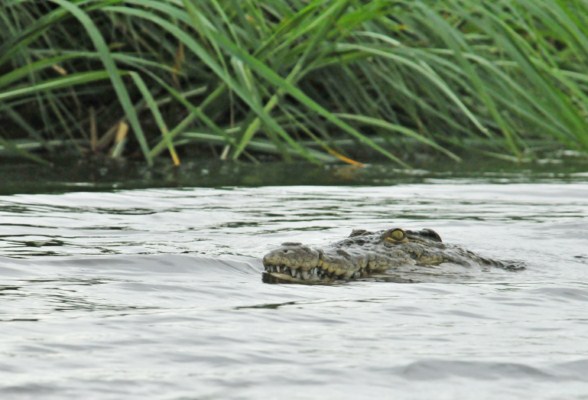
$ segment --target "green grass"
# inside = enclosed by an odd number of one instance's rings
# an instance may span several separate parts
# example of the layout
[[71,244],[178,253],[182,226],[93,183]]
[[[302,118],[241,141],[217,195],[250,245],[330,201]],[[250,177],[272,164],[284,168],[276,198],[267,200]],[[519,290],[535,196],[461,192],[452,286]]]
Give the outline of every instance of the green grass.
[[[220,158],[257,160],[262,152],[288,160],[299,157],[315,162],[338,160],[355,163],[356,146],[405,166],[406,141],[417,144],[412,151],[426,148],[457,161],[460,150],[516,160],[532,157],[546,146],[588,152],[588,0],[431,1],[293,0],[260,1],[256,0],[50,0],[4,0],[0,6],[0,156],[10,154],[42,162],[47,155],[73,151],[81,157],[98,152],[110,156],[141,156],[149,164],[165,154],[177,165],[186,145]],[[340,146],[351,138],[355,146]],[[128,126],[131,137],[123,137]],[[472,140],[483,144],[472,148]]]

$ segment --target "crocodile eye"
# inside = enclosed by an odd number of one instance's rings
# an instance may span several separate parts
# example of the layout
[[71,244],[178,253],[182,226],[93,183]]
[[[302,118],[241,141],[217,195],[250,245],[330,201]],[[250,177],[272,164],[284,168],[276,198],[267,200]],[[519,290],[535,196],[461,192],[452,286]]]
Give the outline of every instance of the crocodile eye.
[[390,237],[398,241],[403,240],[406,236],[405,232],[401,229],[395,229],[390,233]]
[[399,228],[397,228],[388,232],[386,236],[386,240],[394,242],[400,242],[405,240],[406,239],[406,235],[405,231]]

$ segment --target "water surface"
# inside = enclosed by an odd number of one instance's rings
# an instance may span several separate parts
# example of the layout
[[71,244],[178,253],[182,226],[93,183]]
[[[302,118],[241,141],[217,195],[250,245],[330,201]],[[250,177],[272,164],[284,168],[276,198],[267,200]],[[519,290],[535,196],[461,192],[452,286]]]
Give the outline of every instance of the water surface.
[[[425,399],[484,398],[588,399],[588,184],[582,174],[566,179],[546,175],[538,181],[494,175],[483,179],[430,177],[419,182],[358,186],[288,186],[136,189],[97,193],[25,194],[0,196],[0,399],[129,398],[190,399],[219,398],[355,399],[368,397]],[[366,281],[330,286],[270,285],[261,283],[261,255],[284,241],[298,241],[319,246],[339,239],[355,228],[382,229],[398,226],[409,229],[432,228],[448,241],[493,258],[524,261],[528,269],[521,272],[443,266],[415,272],[411,284]]]

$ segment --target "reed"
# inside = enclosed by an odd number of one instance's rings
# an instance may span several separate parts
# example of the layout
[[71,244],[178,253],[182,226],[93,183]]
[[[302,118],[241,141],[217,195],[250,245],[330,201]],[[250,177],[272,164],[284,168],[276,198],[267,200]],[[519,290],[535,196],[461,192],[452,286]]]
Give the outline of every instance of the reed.
[[[275,0],[271,2],[252,0],[53,0],[45,2],[30,0],[4,0],[0,6],[0,154],[13,154],[42,162],[45,155],[68,149],[82,155],[98,153],[116,157],[140,154],[148,164],[165,152],[177,166],[184,146],[199,146],[222,158],[257,160],[259,153],[275,154],[287,160],[299,156],[315,163],[337,159],[355,164],[353,148],[338,145],[349,140],[404,166],[407,139],[457,161],[460,150],[516,160],[532,156],[546,144],[588,153],[588,2],[548,0],[448,1]],[[472,138],[485,145],[471,148]]]

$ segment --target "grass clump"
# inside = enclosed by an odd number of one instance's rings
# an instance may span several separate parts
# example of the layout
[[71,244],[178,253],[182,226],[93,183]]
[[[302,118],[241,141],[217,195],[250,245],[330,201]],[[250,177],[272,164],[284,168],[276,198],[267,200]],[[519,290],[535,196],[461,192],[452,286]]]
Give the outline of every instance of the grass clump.
[[419,143],[458,161],[457,152],[479,142],[486,154],[520,160],[547,145],[587,152],[588,144],[588,3],[550,0],[480,1],[454,0],[442,1],[279,0],[268,2],[253,0],[92,0],[39,2],[32,0],[6,0],[0,7],[0,149],[43,163],[37,150],[75,149],[79,154],[102,153],[115,157],[140,153],[147,163],[166,152],[177,166],[181,147],[196,144],[224,159],[256,159],[259,153],[273,153],[287,160],[297,157],[319,162],[337,159],[355,164],[353,147],[343,145],[350,141],[403,165],[406,159],[400,152],[409,143]]

